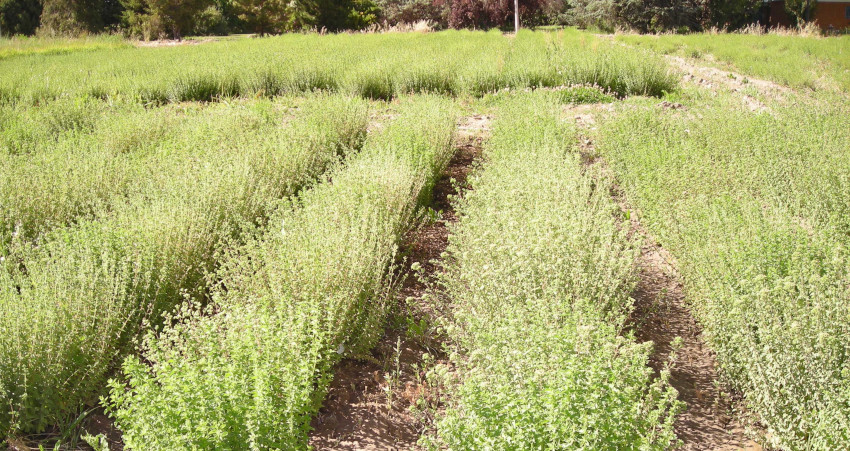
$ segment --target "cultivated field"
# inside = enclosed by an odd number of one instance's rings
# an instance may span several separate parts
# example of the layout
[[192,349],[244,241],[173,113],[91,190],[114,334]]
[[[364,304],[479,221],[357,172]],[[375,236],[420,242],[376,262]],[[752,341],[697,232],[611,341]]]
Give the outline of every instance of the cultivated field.
[[734,34],[607,36],[570,29],[555,31],[350,34],[227,39],[143,47],[116,38],[0,40],[0,437],[10,449],[184,450],[299,449],[842,449],[850,440],[850,57],[846,38]]

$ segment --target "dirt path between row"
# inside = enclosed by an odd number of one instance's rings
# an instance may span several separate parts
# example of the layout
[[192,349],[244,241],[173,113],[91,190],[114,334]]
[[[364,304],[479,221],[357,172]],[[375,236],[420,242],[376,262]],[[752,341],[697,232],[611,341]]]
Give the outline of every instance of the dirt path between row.
[[[658,375],[674,351],[674,340],[681,336],[681,346],[676,350],[676,358],[671,372],[670,383],[678,391],[680,400],[686,403],[686,408],[679,416],[674,426],[675,433],[683,443],[682,450],[741,450],[756,451],[762,449],[758,444],[746,437],[743,427],[733,414],[729,395],[723,391],[718,382],[715,357],[704,343],[700,327],[687,306],[680,277],[673,258],[640,223],[639,215],[628,203],[622,190],[615,185],[612,196],[622,210],[630,212],[630,233],[640,237],[643,244],[638,262],[639,282],[632,294],[635,308],[629,325],[639,342],[653,341],[655,350],[648,363]],[[611,175],[606,163],[597,153],[592,136],[596,126],[595,115],[613,109],[608,105],[590,105],[566,109],[568,114],[573,117],[579,131],[579,142],[584,162],[588,165],[600,165],[607,174]]]
[[683,74],[682,81],[686,83],[691,83],[714,92],[720,88],[724,88],[739,94],[743,103],[749,110],[754,112],[769,111],[769,107],[760,99],[752,95],[753,91],[766,99],[777,100],[792,90],[774,82],[754,78],[734,72],[724,70],[713,67],[700,65],[692,60],[677,56],[665,55],[666,59],[672,67]]
[[398,308],[381,340],[368,360],[345,360],[339,365],[322,409],[311,425],[314,429],[309,444],[318,450],[405,450],[418,449],[417,441],[432,421],[427,409],[410,409],[418,403],[435,404],[440,397],[423,381],[427,364],[447,363],[439,338],[434,336],[429,329],[433,314],[424,298],[428,283],[410,272],[411,266],[420,265],[420,273],[427,278],[438,270],[437,262],[448,243],[448,225],[457,221],[451,199],[459,195],[458,188],[465,189],[467,177],[481,152],[482,143],[490,127],[490,118],[486,116],[471,116],[460,121],[456,144],[458,150],[434,188],[432,209],[441,213],[441,220],[427,222],[410,233],[403,241],[408,253],[404,271],[409,274],[397,295]]
[[[674,55],[662,55],[673,70],[681,74],[683,83],[693,84],[713,92],[723,89],[739,94],[742,102],[749,110],[755,112],[770,111],[770,107],[762,100],[779,100],[792,91],[792,89],[772,81],[760,79],[735,72],[711,66],[698,64],[697,60]],[[633,49],[639,48],[616,40],[610,35],[602,35],[613,43]],[[750,94],[755,94],[763,99],[758,98]],[[713,58],[709,53],[708,58]]]
[[676,352],[676,359],[671,372],[670,384],[679,392],[679,399],[687,404],[686,410],[680,414],[674,426],[674,431],[682,442],[684,450],[762,450],[758,444],[746,437],[744,428],[734,416],[729,396],[718,384],[715,357],[705,344],[701,334],[701,329],[688,308],[674,261],[667,251],[656,242],[641,225],[636,214],[632,214],[631,228],[644,239],[639,260],[639,282],[632,296],[635,301],[632,326],[639,342],[651,341],[656,345],[649,364],[658,373],[664,366],[674,349],[672,344],[677,337],[681,337],[681,346]]

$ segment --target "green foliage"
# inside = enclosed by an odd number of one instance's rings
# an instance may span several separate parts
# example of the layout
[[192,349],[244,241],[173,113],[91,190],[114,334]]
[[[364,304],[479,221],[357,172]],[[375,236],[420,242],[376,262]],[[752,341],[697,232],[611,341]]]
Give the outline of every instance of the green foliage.
[[293,1],[283,0],[233,0],[232,4],[234,10],[242,22],[248,26],[250,30],[262,36],[268,33],[274,34],[289,31],[298,31],[310,26],[315,22],[314,9],[314,4],[312,0],[297,0]]
[[449,103],[432,97],[401,106],[400,116],[386,128],[370,136],[363,150],[329,175],[323,183],[284,204],[271,220],[268,230],[234,253],[221,271],[222,281],[212,294],[215,305],[208,311],[186,310],[158,335],[149,334],[141,351],[146,364],[135,358],[125,360],[122,380],[110,382],[111,394],[105,401],[123,432],[128,449],[305,449],[311,418],[317,412],[331,378],[333,365],[345,355],[356,355],[369,349],[381,335],[397,242],[411,224],[417,206],[451,156],[454,119]]
[[2,0],[0,3],[0,36],[29,35],[33,35],[39,25],[43,6],[41,1],[25,0]]
[[447,27],[447,14],[446,7],[432,0],[377,0],[376,3],[380,10],[380,15],[379,20],[389,25],[408,24],[420,21],[428,21],[442,28]]
[[726,380],[743,394],[749,410],[767,430],[766,445],[780,449],[838,449],[850,440],[850,358],[850,214],[846,200],[850,194],[850,161],[845,150],[850,147],[850,132],[845,124],[850,105],[842,95],[825,95],[818,99],[795,96],[782,103],[771,103],[771,113],[751,113],[740,104],[740,99],[726,95],[708,97],[695,94],[681,99],[694,113],[663,110],[641,101],[600,127],[603,136],[596,143],[609,158],[631,202],[642,212],[642,221],[674,256],[684,277],[687,294]]
[[642,32],[659,32],[669,30],[688,29],[692,30],[701,28],[705,9],[701,0],[672,1],[656,0],[569,0],[572,7],[570,12],[574,24],[584,27],[597,27],[609,32],[618,27],[633,29]]
[[573,86],[568,88],[558,91],[558,98],[561,103],[570,104],[582,104],[603,103],[612,102],[616,99],[597,88],[592,86]]
[[224,35],[228,33],[228,26],[226,18],[219,7],[215,6],[209,6],[197,14],[194,21],[193,30],[192,34],[197,35]]
[[[635,95],[661,95],[676,88],[677,81],[661,58],[644,51],[636,51],[575,30],[563,30],[553,33],[522,30],[515,39],[497,33],[457,31],[423,34],[289,35],[259,40],[247,39],[207,43],[203,45],[145,49],[131,48],[109,52],[110,65],[101,64],[106,54],[95,51],[72,55],[34,56],[4,61],[0,77],[0,96],[33,103],[60,95],[72,97],[89,95],[113,99],[136,99],[154,104],[172,101],[197,100],[207,101],[235,95],[249,97],[325,89],[357,93],[369,98],[387,98],[411,92],[439,92],[449,94],[479,96],[506,88],[521,89],[591,83],[618,96]],[[145,70],[139,70],[140,61],[146,62]]]
[[622,329],[632,306],[629,294],[635,283],[635,262],[640,246],[628,237],[628,226],[616,218],[617,207],[610,197],[611,182],[598,170],[583,168],[578,154],[570,151],[576,135],[559,117],[555,104],[541,96],[519,95],[500,108],[492,136],[485,146],[486,165],[471,181],[471,189],[457,205],[460,222],[450,228],[449,247],[436,292],[452,310],[445,328],[458,347],[452,355],[461,383],[450,387],[449,405],[437,424],[436,449],[664,449],[676,443],[671,425],[679,408],[675,392],[666,382],[666,372],[656,381],[647,364],[651,346],[635,343]]
[[43,0],[39,33],[52,36],[69,36],[102,31],[106,25],[103,11],[106,4],[105,0]]
[[195,30],[196,24],[199,19],[207,20],[208,8],[212,8],[214,4],[213,0],[120,0],[123,7],[122,20],[130,35],[142,37],[146,40],[168,37],[179,39]]
[[793,20],[795,24],[802,24],[810,20],[817,5],[817,0],[784,0],[784,7],[785,10]]
[[316,10],[317,25],[325,28],[331,31],[336,31],[346,29],[363,29],[376,22],[380,13],[380,8],[371,0],[318,0]]
[[161,316],[185,299],[202,300],[206,292],[205,275],[216,267],[222,250],[240,238],[246,230],[261,226],[280,200],[310,183],[351,149],[358,148],[365,134],[366,110],[360,102],[344,98],[320,96],[301,105],[296,117],[286,121],[267,104],[218,106],[175,137],[146,147],[128,150],[131,157],[134,191],[106,199],[111,207],[73,225],[52,229],[33,245],[16,238],[0,269],[0,405],[0,430],[15,433],[40,432],[53,425],[67,425],[84,406],[94,403],[120,359],[132,350],[135,339],[151,325],[161,324]]
[[850,36],[845,36],[823,39],[810,37],[769,34],[758,35],[729,33],[725,34],[701,34],[653,36],[617,35],[617,41],[652,49],[660,53],[699,57],[702,53],[714,56],[700,62],[732,69],[754,77],[764,78],[796,88],[839,90],[850,93],[850,58],[847,53],[850,46]]
[[563,13],[566,17],[566,23],[588,28],[597,28],[611,33],[617,28],[628,28],[643,32],[685,31],[698,30],[712,26],[735,28],[755,22],[757,10],[764,4],[759,0],[691,0],[674,2],[653,0],[568,0],[569,9]]
[[597,28],[606,32],[613,32],[617,24],[616,17],[615,2],[608,0],[570,0],[569,20],[571,24],[584,28]]
[[[45,5],[42,30],[49,35],[75,35],[112,29],[121,22],[126,33],[151,39],[167,36],[178,38],[186,35],[237,32],[278,33],[314,27],[334,31],[351,29],[358,30],[379,22],[391,25],[427,22],[439,30],[448,26],[484,28],[512,23],[512,2],[488,0],[272,0],[267,1],[245,0],[3,0],[0,4],[0,24],[5,34],[19,33],[32,34],[42,15],[42,1]],[[616,27],[628,27],[644,31],[698,29],[709,25],[737,27],[754,22],[761,2],[757,0],[690,0],[682,2],[635,0],[523,0],[519,3],[524,26],[553,25],[575,25],[612,31]],[[787,3],[790,12],[806,20],[811,15],[813,0],[796,0]]]
[[724,29],[729,29],[733,30],[754,22],[754,18],[760,9],[765,5],[761,0],[709,0],[708,15],[704,20],[706,26],[713,26]]
[[697,30],[701,28],[701,15],[703,11],[702,4],[697,0],[672,1],[660,0],[620,0],[614,2],[616,16],[622,24],[629,28],[635,29],[641,32],[659,32],[669,30],[678,30],[683,28],[687,30]]

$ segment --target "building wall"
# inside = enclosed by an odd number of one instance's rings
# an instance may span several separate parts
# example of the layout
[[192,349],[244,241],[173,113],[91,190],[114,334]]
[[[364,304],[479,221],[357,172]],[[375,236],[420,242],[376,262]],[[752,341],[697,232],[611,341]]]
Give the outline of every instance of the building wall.
[[828,29],[830,24],[837,29],[841,29],[850,27],[850,20],[846,16],[846,8],[850,7],[850,2],[819,2],[815,10],[816,22],[824,29]]
[[[850,1],[842,2],[835,2],[819,1],[816,8],[813,19],[824,30],[828,29],[830,25],[839,30],[850,27],[850,20],[846,16],[846,8],[850,7]],[[786,12],[784,8],[784,1],[780,0],[778,1],[770,1],[768,4],[768,23],[770,27],[788,27],[792,25],[792,20]]]

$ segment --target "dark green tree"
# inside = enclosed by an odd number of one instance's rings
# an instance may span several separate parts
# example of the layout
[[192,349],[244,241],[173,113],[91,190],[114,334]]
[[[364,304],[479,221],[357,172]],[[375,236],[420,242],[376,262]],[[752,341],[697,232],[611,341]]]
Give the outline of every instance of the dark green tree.
[[763,3],[761,0],[709,0],[707,7],[707,11],[705,25],[709,27],[712,26],[725,29],[735,29],[754,22],[757,14]]
[[0,35],[6,36],[19,35],[30,35],[34,34],[39,25],[43,6],[41,0],[0,0]]
[[420,21],[428,21],[434,24],[439,28],[446,28],[448,18],[447,6],[442,2],[430,0],[377,0],[376,4],[380,9],[379,22],[385,22],[390,25],[396,25],[402,23],[414,23]]
[[234,10],[241,21],[246,25],[247,29],[260,35],[282,33],[282,32],[302,30],[315,24],[315,19],[316,4],[311,0],[233,0],[232,5]]
[[40,32],[52,35],[76,35],[87,32],[94,33],[102,31],[106,25],[103,17],[104,7],[104,0],[43,0],[43,9],[40,22]]
[[103,24],[106,29],[114,29],[119,27],[121,23],[122,13],[124,9],[120,0],[102,0],[101,2],[100,13]]
[[585,26],[596,26],[611,31],[617,27],[631,28],[641,32],[653,32],[684,29],[691,30],[697,30],[701,29],[706,17],[706,0],[570,0],[571,14],[576,25]]
[[620,0],[615,3],[616,16],[624,25],[642,32],[656,32],[686,28],[690,30],[697,30],[701,28],[703,8],[698,0]]
[[244,23],[239,18],[236,10],[234,6],[234,0],[215,0],[215,6],[221,13],[224,23],[224,33],[236,33],[245,31],[246,28]]
[[316,25],[331,31],[336,31],[348,29],[362,29],[367,27],[377,21],[381,13],[379,6],[373,0],[317,0],[316,7]]
[[817,0],[785,0],[785,9],[792,18],[796,25],[800,25],[801,23],[810,21],[813,16],[815,8],[817,7]]
[[120,0],[123,7],[122,21],[124,25],[131,34],[148,39],[171,37],[175,39],[181,39],[184,35],[192,33],[199,18],[206,9],[214,5],[214,0]]

